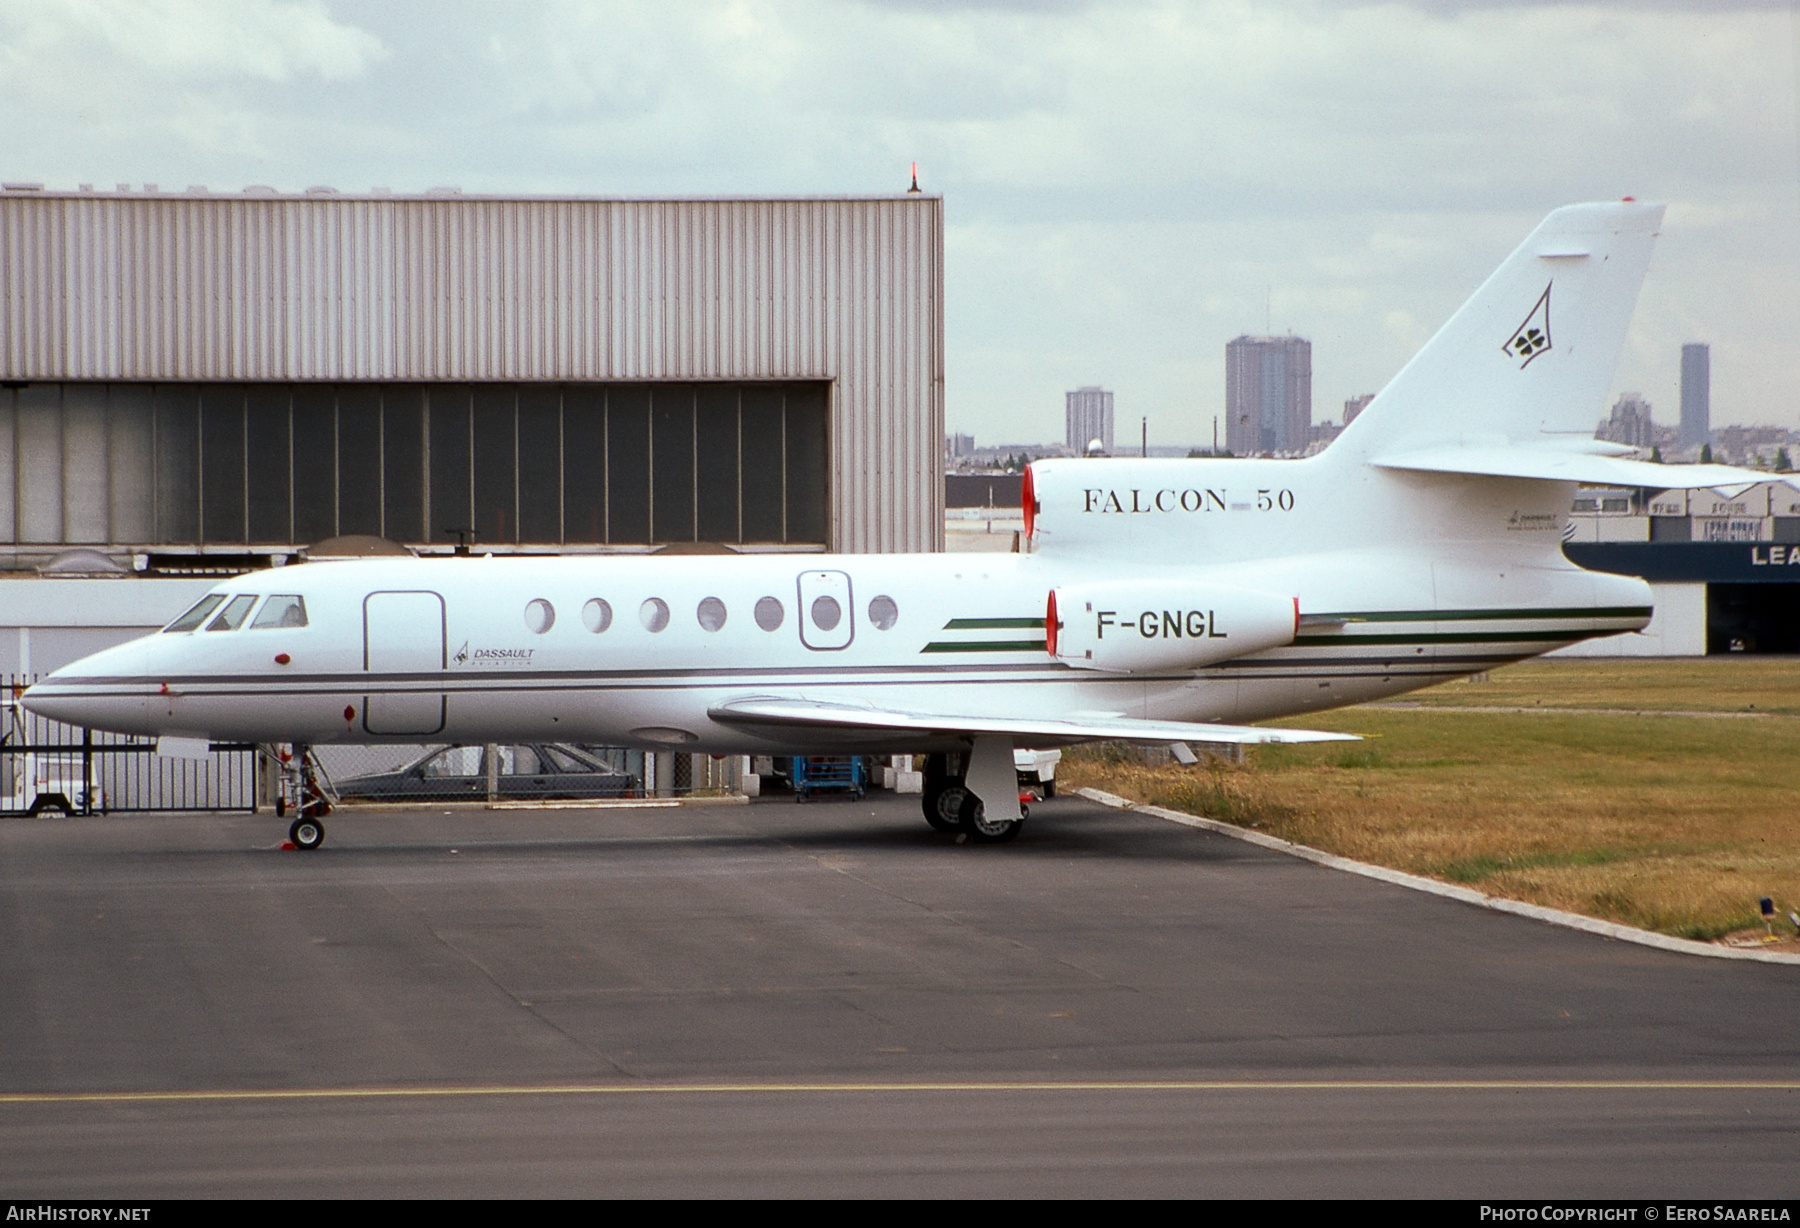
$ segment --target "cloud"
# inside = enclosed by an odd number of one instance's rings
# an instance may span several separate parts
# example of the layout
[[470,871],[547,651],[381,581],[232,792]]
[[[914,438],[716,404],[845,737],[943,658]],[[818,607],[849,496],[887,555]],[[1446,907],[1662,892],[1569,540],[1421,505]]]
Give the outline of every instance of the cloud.
[[86,57],[95,67],[112,63],[134,66],[164,80],[215,80],[243,77],[280,83],[304,75],[335,81],[358,76],[387,54],[380,40],[366,31],[334,21],[319,0],[35,0],[5,0],[0,5],[0,25],[8,51],[30,50],[32,60]]
[[1721,339],[1715,405],[1800,420],[1800,373],[1787,356],[1800,324],[1794,13],[1785,3],[1368,3],[1130,0],[1106,3],[705,0],[656,7],[616,0],[467,0],[453,9],[374,0],[349,8],[313,4],[0,0],[0,107],[0,168],[16,179],[396,186],[613,194],[897,191],[916,159],[925,188],[946,194],[950,418],[959,428],[1026,441],[1058,434],[1063,388],[1104,379],[1120,387],[1120,414],[1150,412],[1153,432],[1199,436],[1223,393],[1223,342],[1265,322],[1314,337],[1319,416],[1385,380],[1550,207],[1632,194],[1674,202],[1622,377],[1652,396],[1674,377],[1677,339]]

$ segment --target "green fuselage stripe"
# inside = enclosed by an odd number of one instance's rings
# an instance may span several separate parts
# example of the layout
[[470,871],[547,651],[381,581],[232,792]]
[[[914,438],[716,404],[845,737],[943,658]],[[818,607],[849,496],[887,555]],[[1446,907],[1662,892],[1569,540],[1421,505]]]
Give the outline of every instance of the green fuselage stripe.
[[1041,629],[1044,625],[1044,617],[1040,616],[1031,618],[970,618],[952,619],[944,626],[946,630],[1033,629]]
[[974,641],[930,642],[921,651],[925,653],[1017,652],[1030,651],[1047,651],[1046,641],[1039,640],[978,642]]
[[1570,641],[1617,633],[1615,629],[1587,629],[1545,630],[1496,632],[1463,632],[1361,635],[1354,634],[1300,635],[1293,640],[1294,646],[1336,646],[1390,644],[1437,644]]
[[1310,614],[1306,617],[1353,622],[1420,622],[1443,621],[1534,621],[1547,619],[1648,618],[1654,613],[1651,607],[1582,607],[1570,608],[1381,611]]

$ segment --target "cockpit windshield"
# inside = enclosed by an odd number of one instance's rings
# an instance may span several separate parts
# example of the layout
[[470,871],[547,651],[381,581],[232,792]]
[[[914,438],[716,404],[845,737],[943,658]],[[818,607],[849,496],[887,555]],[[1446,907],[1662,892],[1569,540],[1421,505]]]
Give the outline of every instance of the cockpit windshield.
[[208,594],[163,630],[168,633],[194,631],[205,619],[224,599],[223,594]]
[[235,630],[245,619],[258,598],[256,594],[240,594],[232,597],[221,612],[206,626],[209,632]]
[[297,595],[277,595],[270,597],[258,613],[252,625],[252,629],[272,628],[300,628],[308,625],[304,599]]

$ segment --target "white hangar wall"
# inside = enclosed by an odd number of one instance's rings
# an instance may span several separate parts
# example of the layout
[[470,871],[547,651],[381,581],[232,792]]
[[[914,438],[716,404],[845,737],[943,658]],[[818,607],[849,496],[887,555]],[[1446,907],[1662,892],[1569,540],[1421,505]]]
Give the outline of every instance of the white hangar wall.
[[572,383],[828,381],[829,547],[859,553],[942,549],[943,233],[941,197],[638,200],[534,198],[67,193],[0,191],[0,380],[69,383]]

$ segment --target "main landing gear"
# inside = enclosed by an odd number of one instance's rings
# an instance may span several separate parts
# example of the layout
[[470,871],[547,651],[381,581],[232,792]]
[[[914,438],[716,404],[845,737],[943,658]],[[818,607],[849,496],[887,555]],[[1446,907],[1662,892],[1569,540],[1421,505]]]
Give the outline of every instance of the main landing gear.
[[[971,754],[934,754],[927,757],[922,802],[926,823],[939,832],[959,834],[976,843],[1002,843],[1018,837],[1028,816],[1028,808],[1018,802],[1010,742],[1003,742],[998,749],[1004,752],[1005,777],[997,779],[988,762],[994,748],[981,746],[982,738]],[[983,799],[970,785],[971,777],[1000,801],[991,819]],[[1016,810],[1016,818],[1004,813],[1005,809]]]
[[275,806],[277,817],[284,817],[291,811],[298,812],[287,833],[289,841],[297,850],[310,851],[319,848],[326,838],[322,818],[331,812],[332,806],[324,773],[309,745],[297,743],[284,750],[276,751],[281,769],[280,786]]

